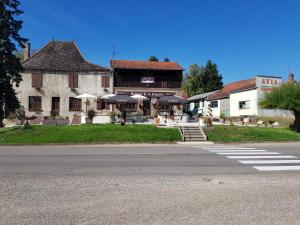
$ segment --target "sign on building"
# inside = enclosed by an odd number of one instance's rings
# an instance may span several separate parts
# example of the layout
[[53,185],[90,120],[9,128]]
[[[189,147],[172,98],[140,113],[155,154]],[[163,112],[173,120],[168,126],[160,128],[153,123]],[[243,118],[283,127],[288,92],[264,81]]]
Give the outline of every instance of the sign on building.
[[280,86],[282,83],[282,79],[277,77],[258,76],[256,78],[256,84],[258,88],[272,88]]
[[155,83],[155,78],[153,77],[141,77],[141,83]]

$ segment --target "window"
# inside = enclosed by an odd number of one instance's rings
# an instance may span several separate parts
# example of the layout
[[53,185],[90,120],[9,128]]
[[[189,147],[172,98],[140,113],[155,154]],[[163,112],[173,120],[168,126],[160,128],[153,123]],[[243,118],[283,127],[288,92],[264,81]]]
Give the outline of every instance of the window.
[[110,87],[110,77],[108,76],[102,76],[101,82],[101,86],[104,88],[106,88]]
[[209,105],[210,108],[218,108],[218,101],[211,101]]
[[248,100],[246,101],[239,101],[239,109],[249,109],[250,107],[250,101]]
[[82,103],[81,99],[73,98],[75,97],[70,97],[69,100],[69,111],[81,111],[82,109]]
[[43,74],[32,74],[32,87],[37,88],[42,88],[43,84]]
[[42,98],[41,96],[29,96],[29,111],[41,111],[42,109],[42,104],[41,106]]
[[70,74],[69,77],[69,88],[78,88],[78,75],[76,74]]

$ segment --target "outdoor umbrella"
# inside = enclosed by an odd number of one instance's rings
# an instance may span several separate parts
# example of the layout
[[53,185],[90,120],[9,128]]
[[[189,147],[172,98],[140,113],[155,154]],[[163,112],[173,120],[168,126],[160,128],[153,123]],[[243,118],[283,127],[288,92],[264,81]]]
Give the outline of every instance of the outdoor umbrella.
[[114,96],[107,99],[106,101],[111,104],[122,103],[137,103],[137,99],[131,97],[131,96],[123,94],[118,94]]
[[79,95],[74,98],[81,99],[85,99],[86,101],[85,100],[86,108],[86,115],[87,113],[87,107],[88,99],[96,99],[96,96],[86,93]]
[[148,100],[148,98],[142,95],[136,94],[130,97],[137,99]]
[[158,99],[158,103],[162,104],[179,105],[179,104],[181,105],[187,103],[187,101],[181,97],[174,95],[167,95],[163,96]]
[[105,95],[99,98],[103,99],[107,99],[115,96],[115,94],[109,94]]

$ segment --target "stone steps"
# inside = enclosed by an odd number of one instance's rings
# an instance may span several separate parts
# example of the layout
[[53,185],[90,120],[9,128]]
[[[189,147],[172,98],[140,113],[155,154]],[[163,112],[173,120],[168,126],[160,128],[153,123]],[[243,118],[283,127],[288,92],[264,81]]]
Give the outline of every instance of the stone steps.
[[205,134],[202,129],[203,128],[198,127],[184,126],[185,127],[181,127],[181,131],[185,142],[196,142],[207,141],[207,138]]

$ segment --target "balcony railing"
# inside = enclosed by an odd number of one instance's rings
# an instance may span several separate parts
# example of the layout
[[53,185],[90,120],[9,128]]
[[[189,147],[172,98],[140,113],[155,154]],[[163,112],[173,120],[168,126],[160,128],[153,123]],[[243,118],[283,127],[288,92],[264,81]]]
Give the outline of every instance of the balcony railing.
[[153,83],[145,83],[130,81],[120,81],[122,82],[117,82],[116,85],[118,87],[137,87],[154,88],[181,88],[181,82],[179,81],[161,81]]

